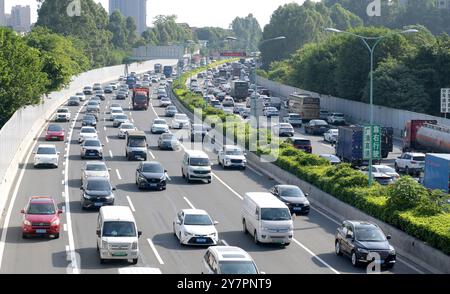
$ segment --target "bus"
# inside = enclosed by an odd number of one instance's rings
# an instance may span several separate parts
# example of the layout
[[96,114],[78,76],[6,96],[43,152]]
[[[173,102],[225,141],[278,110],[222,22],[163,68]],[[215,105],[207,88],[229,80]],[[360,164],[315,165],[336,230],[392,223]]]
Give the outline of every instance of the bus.
[[156,74],[162,73],[162,64],[158,64],[160,63],[154,65],[154,70]]
[[300,115],[303,121],[308,121],[316,119],[320,119],[320,98],[311,96],[306,94],[294,93],[289,96],[289,111],[292,113],[296,113]]
[[164,66],[163,72],[166,78],[171,78],[172,76],[173,70],[173,66]]

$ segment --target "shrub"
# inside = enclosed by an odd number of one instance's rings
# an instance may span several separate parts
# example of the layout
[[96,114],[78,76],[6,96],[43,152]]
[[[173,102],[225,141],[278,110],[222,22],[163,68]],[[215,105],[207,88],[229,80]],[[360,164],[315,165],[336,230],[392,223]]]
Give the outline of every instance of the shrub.
[[388,193],[389,199],[387,203],[388,207],[393,210],[397,210],[402,211],[409,209],[416,208],[420,203],[425,202],[428,197],[426,188],[421,185],[411,177],[406,176],[402,178],[388,188]]

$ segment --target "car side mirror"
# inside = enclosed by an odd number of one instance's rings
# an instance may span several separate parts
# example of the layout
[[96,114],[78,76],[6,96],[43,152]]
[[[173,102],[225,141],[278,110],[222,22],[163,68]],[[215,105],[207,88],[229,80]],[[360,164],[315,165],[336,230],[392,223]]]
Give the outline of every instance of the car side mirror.
[[218,225],[220,223],[218,221],[214,221],[214,226]]
[[138,231],[138,237],[141,237],[143,233],[141,232],[143,231]]
[[247,152],[244,152],[244,156],[247,156]]
[[108,171],[111,171],[113,169],[109,168],[108,167]]
[[167,170],[164,170],[164,173],[167,173]]
[[99,237],[101,237],[101,231],[100,230],[96,230],[96,235]]
[[25,214],[25,209],[21,209],[20,213],[21,212],[23,214]]
[[305,197],[309,197],[309,194],[307,193],[305,193]]
[[392,238],[392,236],[390,235],[388,235],[386,236],[387,240],[391,240]]
[[62,214],[63,212],[63,210],[59,209],[58,212],[58,214]]

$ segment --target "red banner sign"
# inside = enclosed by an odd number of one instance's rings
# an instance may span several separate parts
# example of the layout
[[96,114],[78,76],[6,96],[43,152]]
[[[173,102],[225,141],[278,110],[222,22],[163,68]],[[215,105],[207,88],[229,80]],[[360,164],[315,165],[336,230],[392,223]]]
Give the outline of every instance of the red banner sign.
[[246,52],[221,52],[220,55],[222,57],[245,57],[247,56]]

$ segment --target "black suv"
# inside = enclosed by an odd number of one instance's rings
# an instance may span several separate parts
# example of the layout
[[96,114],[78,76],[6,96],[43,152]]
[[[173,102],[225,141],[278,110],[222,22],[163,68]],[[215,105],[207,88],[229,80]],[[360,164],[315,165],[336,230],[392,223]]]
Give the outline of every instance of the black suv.
[[382,230],[377,225],[362,221],[353,221],[345,220],[337,230],[335,238],[335,252],[337,255],[341,255],[345,254],[351,258],[351,262],[354,267],[364,264],[370,263],[374,261],[388,268],[392,268],[395,264],[396,260],[396,253],[394,248],[389,243],[391,236],[385,236]]
[[330,127],[326,121],[322,120],[312,120],[307,124],[305,126],[305,133],[307,134],[318,135],[322,135],[330,129]]
[[285,142],[290,144],[295,148],[303,151],[307,153],[312,153],[312,145],[310,140],[305,138],[299,137],[290,137],[292,138],[288,138]]

